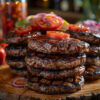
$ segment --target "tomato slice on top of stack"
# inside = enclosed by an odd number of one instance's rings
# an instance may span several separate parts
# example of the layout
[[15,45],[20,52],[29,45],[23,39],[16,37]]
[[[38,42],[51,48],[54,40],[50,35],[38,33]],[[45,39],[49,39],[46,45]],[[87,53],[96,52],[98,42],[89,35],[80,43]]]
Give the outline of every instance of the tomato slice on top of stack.
[[89,28],[79,24],[69,24],[69,30],[78,31],[82,31],[87,32],[85,31],[90,31],[90,29]]
[[59,28],[58,27],[63,24],[63,21],[61,17],[57,16],[54,14],[47,14],[39,19],[41,20],[37,22],[39,23],[38,24],[40,28],[46,30]]
[[29,16],[27,19],[27,21],[31,22],[33,27],[33,29],[34,29],[37,30],[35,29],[46,30],[55,30],[64,23],[64,20],[60,17],[55,14],[51,14],[41,13],[33,16]]
[[70,34],[64,33],[65,32],[55,31],[48,31],[47,30],[46,35],[51,38],[61,39],[65,39],[70,38]]

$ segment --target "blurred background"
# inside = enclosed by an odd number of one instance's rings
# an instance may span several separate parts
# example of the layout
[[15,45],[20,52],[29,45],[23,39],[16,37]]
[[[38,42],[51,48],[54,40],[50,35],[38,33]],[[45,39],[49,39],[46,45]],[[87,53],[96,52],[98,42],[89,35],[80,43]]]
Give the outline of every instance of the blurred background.
[[61,16],[71,23],[76,23],[78,21],[87,19],[91,19],[95,20],[100,21],[100,0],[28,0],[29,10],[28,8],[29,12],[29,16],[31,14],[35,14],[41,12],[50,12],[52,11]]
[[[2,23],[3,27],[4,25],[3,29],[6,28],[5,30],[11,29],[8,27],[12,26],[11,27],[14,25],[11,26],[11,23],[9,26],[9,23],[13,22],[12,24],[13,24],[18,21],[20,19],[26,17],[27,14],[26,13],[27,11],[25,10],[26,6],[26,3],[28,4],[28,15],[32,15],[38,13],[48,13],[53,12],[60,16],[61,16],[65,19],[70,23],[76,23],[76,22],[84,20],[89,19],[95,20],[99,22],[100,20],[100,0],[0,0],[1,4],[2,4],[2,2],[6,1],[6,5],[4,9],[3,7],[3,11],[1,6],[0,5],[1,12],[0,10],[0,16],[1,18],[1,13],[2,11],[2,20],[0,22],[0,27],[1,29],[1,22],[6,22],[4,23]],[[12,5],[13,7],[13,9],[12,7],[10,10],[11,4],[8,4],[11,2],[13,1],[16,2]],[[12,14],[10,14],[11,12],[11,10],[12,8]],[[5,27],[5,24],[6,24],[7,27]],[[23,1],[24,3],[25,5],[23,5]],[[25,16],[21,16],[23,15],[25,14]],[[20,15],[20,16],[17,15],[21,14]],[[15,7],[13,6],[17,6]],[[13,20],[15,21],[12,21]]]

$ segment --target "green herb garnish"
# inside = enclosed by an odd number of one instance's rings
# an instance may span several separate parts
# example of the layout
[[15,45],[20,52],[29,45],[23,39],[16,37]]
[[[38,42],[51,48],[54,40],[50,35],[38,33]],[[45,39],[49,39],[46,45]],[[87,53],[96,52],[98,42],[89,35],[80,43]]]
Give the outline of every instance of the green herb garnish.
[[26,19],[21,19],[23,20],[18,21],[15,26],[18,27],[24,27],[32,25],[32,23],[26,21]]
[[50,27],[50,24],[44,24],[44,26]]

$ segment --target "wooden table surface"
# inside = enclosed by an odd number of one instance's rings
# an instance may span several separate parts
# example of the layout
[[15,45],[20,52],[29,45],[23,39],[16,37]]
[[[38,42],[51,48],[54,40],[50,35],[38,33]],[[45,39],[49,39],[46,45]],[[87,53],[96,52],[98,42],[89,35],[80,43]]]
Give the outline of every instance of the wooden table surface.
[[12,86],[12,82],[17,76],[11,73],[11,71],[8,65],[6,64],[1,66],[0,67],[0,100],[100,100],[100,80],[94,81],[95,82],[85,83],[85,84],[82,89],[83,90],[78,91],[75,93],[70,94],[54,95],[50,95],[40,94],[33,91],[32,91],[26,87],[24,88],[16,88]]

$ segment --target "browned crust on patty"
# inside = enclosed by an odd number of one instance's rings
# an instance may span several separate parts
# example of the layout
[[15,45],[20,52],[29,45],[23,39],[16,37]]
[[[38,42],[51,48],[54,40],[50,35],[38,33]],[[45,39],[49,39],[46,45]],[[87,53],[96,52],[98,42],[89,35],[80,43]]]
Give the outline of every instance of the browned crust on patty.
[[6,48],[6,52],[7,56],[24,56],[28,53],[27,52],[26,48]]
[[[90,55],[95,56],[100,56],[100,46],[97,46],[91,45],[89,49],[89,52],[86,54]],[[100,43],[99,42],[99,44],[100,44]]]
[[86,66],[85,77],[85,78],[88,82],[90,79],[90,81],[100,79],[100,66],[90,65],[91,66]]
[[93,65],[100,66],[100,57],[99,56],[95,57],[89,57],[89,55],[86,59],[86,65]]
[[72,36],[70,37],[76,38],[83,41],[87,42],[91,44],[98,45],[100,44],[100,34],[98,33],[94,33],[90,31],[88,32],[80,31],[76,31],[68,30],[67,33],[68,33]]
[[79,66],[73,69],[66,70],[58,71],[47,71],[39,69],[34,68],[27,66],[27,70],[33,75],[38,77],[42,77],[48,79],[63,79],[67,77],[70,77],[78,75],[82,75],[83,74],[85,70],[85,66]]
[[77,91],[80,90],[84,83],[84,77],[82,76],[77,76],[74,78],[72,78],[73,82],[69,82],[68,79],[67,79],[63,81],[51,81],[44,79],[39,79],[37,78],[36,80],[36,76],[34,80],[33,78],[33,81],[30,82],[29,80],[27,84],[28,88],[29,88],[33,90],[34,91],[46,94],[55,94],[68,93],[72,93]]
[[31,66],[35,68],[43,68],[49,70],[57,70],[61,69],[59,70],[68,69],[75,67],[79,65],[81,65],[86,62],[86,55],[83,54],[83,55],[80,56],[80,55],[75,58],[76,57],[68,57],[66,56],[65,58],[60,56],[56,57],[55,55],[54,58],[42,57],[34,55],[31,57],[27,56],[25,59],[25,61],[27,65],[27,66]]
[[15,60],[7,60],[7,64],[16,68],[22,68],[26,67],[25,61]]
[[48,54],[52,53],[55,54],[55,53],[58,54],[56,53],[61,54],[72,54],[79,53],[88,52],[89,48],[89,45],[86,43],[77,39],[72,38],[66,39],[59,39],[49,38],[44,35],[40,35],[42,36],[36,37],[32,39],[28,42],[28,48],[37,52],[47,53]]
[[19,70],[10,68],[12,73],[12,74],[20,76],[26,76],[27,74],[27,70],[25,69],[21,70],[23,69]]
[[33,37],[37,36],[41,34],[41,32],[36,32],[34,31],[30,33],[24,34],[25,35],[18,34],[13,31],[11,31],[10,33],[9,31],[9,35],[8,33],[4,39],[4,42],[10,44],[20,44],[21,43],[25,44],[29,41],[27,40]]

